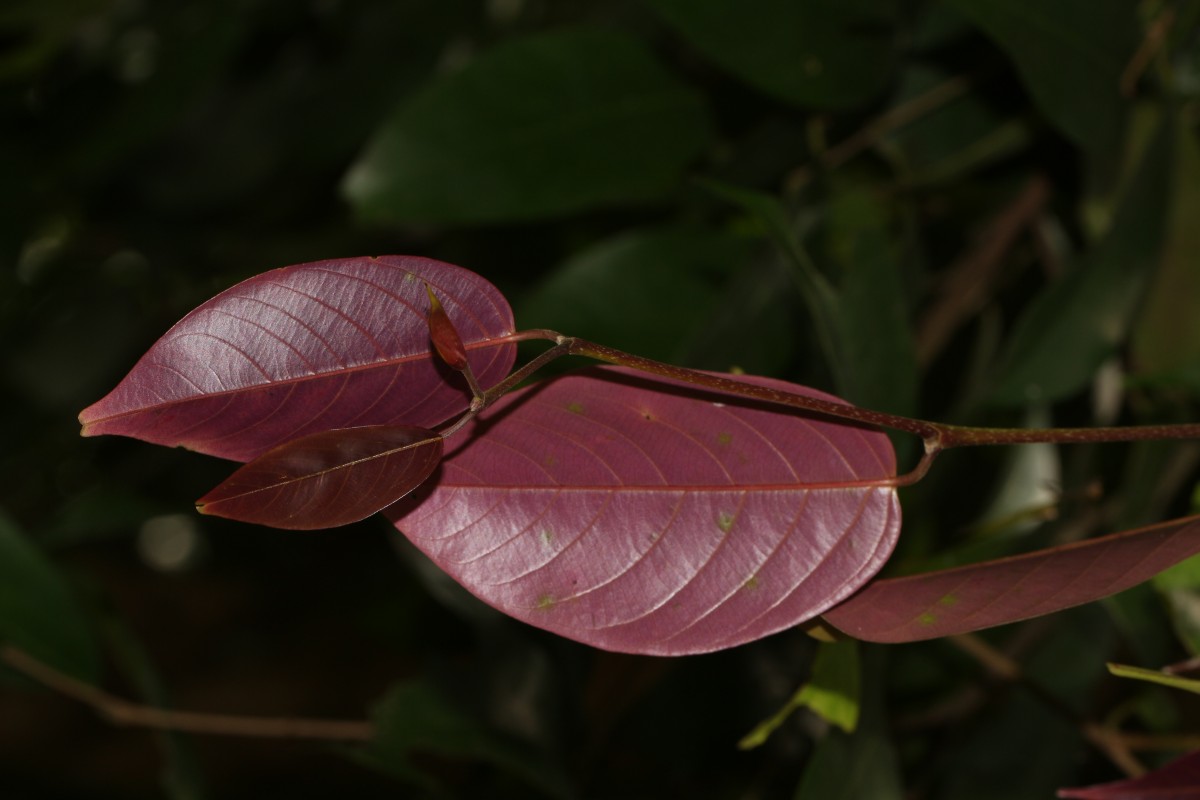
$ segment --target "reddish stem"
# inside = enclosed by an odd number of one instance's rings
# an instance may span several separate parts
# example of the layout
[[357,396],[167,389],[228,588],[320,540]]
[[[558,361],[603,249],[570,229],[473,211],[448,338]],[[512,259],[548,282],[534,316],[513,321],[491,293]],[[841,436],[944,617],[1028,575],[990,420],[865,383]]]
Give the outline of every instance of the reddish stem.
[[922,459],[913,470],[890,480],[896,486],[910,485],[923,477],[938,454],[944,450],[961,446],[1045,443],[1097,443],[1176,439],[1200,439],[1200,424],[1186,424],[1077,428],[1054,428],[1036,429],[960,426],[901,416],[743,382],[731,376],[697,371],[643,357],[576,337],[569,337],[548,329],[533,329],[510,334],[504,341],[552,340],[556,344],[483,393],[483,407],[489,405],[538,369],[563,355],[572,354],[620,365],[723,392],[743,396],[816,414],[850,421],[877,428],[886,428],[915,435],[922,439],[925,449]]

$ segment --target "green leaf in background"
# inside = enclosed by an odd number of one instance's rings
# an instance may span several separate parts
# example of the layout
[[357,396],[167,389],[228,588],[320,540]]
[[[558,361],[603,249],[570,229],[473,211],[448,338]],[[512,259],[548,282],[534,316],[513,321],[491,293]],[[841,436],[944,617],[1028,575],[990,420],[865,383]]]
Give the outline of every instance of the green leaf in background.
[[917,364],[900,257],[900,250],[886,204],[878,191],[868,185],[837,181],[830,201],[826,229],[826,254],[838,275],[839,313],[837,317],[839,349],[843,362],[838,369],[840,393],[855,404],[906,415],[915,413],[917,393]]
[[1124,101],[1119,93],[1120,76],[1137,43],[1139,27],[1136,3],[1116,0],[942,0],[985,32],[1013,61],[1037,107],[1055,127],[1094,158],[1111,162],[1119,150],[1123,131]]
[[[929,794],[934,797],[979,800],[1007,800],[1054,797],[1054,790],[1066,783],[1088,751],[1080,726],[1069,717],[1094,696],[1098,685],[1106,676],[1101,666],[1119,644],[1104,612],[1096,606],[1086,606],[1065,612],[1069,623],[1056,627],[1051,635],[1043,636],[1022,653],[1020,661],[1028,686],[1019,683],[990,696],[978,719],[986,719],[986,724],[970,724],[949,728],[932,766],[940,790]],[[1052,694],[1069,712],[1048,707],[1030,686]],[[996,644],[1003,649],[1011,647],[1015,637]]]
[[1178,638],[1193,655],[1200,654],[1200,556],[1195,556],[1179,563],[1155,576],[1153,586],[1166,604],[1172,626]]
[[1147,146],[1137,170],[1120,199],[1113,221],[1103,241],[1067,277],[1050,286],[1027,307],[1009,338],[1007,355],[991,400],[1001,405],[1022,405],[1032,399],[1053,402],[1080,390],[1090,381],[1097,367],[1111,354],[1124,337],[1149,277],[1160,258],[1168,215],[1175,126],[1171,120],[1164,120]]
[[[712,230],[676,228],[633,232],[600,242],[574,256],[540,282],[517,308],[516,316],[523,326],[549,328],[662,360],[683,363],[694,350],[693,342],[702,335],[725,294],[726,286],[750,253],[751,240]],[[705,365],[728,369],[730,365]]]
[[734,4],[724,0],[647,0],[671,26],[709,58],[758,89],[786,101],[802,105],[841,109],[865,102],[881,92],[893,78],[896,57],[895,32],[897,5],[893,0],[745,0]]
[[[773,243],[777,247],[787,266],[791,281],[804,303],[815,337],[830,370],[840,378],[839,370],[845,360],[840,356],[839,309],[837,293],[825,276],[817,268],[812,259],[802,245],[793,216],[778,198],[767,193],[712,180],[705,180],[700,184],[715,195],[740,207]],[[845,394],[839,380],[838,393]]]
[[[1160,377],[1169,381],[1174,374],[1191,372],[1200,379],[1200,314],[1196,314],[1196,303],[1200,295],[1200,204],[1200,142],[1192,129],[1196,123],[1180,115],[1174,171],[1173,201],[1162,259],[1132,332],[1133,369],[1138,376],[1150,381]],[[1193,385],[1200,386],[1198,379]]]
[[356,752],[358,759],[433,793],[443,789],[440,779],[420,766],[419,755],[435,755],[465,762],[488,764],[551,797],[562,797],[569,794],[564,775],[531,749],[492,730],[450,700],[431,681],[413,680],[395,684],[371,712],[377,734],[365,749]]
[[76,678],[94,683],[99,675],[99,657],[91,629],[64,579],[52,563],[44,557],[4,514],[0,511],[0,642],[17,647],[37,659]]
[[[820,739],[794,795],[797,800],[816,798],[823,800],[901,800],[905,795],[896,751],[889,737],[884,714],[883,696],[884,654],[882,648],[862,648],[862,674],[861,722],[850,733],[843,729],[831,729]],[[859,677],[859,650],[854,640],[834,644],[839,648],[853,644],[853,665],[842,665],[852,669],[855,682]],[[829,670],[845,657],[839,654],[825,667]],[[859,703],[856,698],[855,711],[857,716]],[[822,645],[821,653],[826,652],[826,646]]]
[[776,713],[758,725],[738,742],[739,749],[752,749],[763,744],[772,733],[780,727],[795,710],[806,706],[824,720],[848,733],[854,732],[859,719],[861,683],[858,643],[851,638],[837,641],[821,643],[813,663],[811,679],[799,688]]
[[1193,693],[1200,694],[1200,680],[1190,679],[1159,671],[1115,663],[1108,663],[1107,666],[1110,673],[1116,676],[1147,682]]
[[[903,156],[904,166],[911,171],[922,171],[959,152],[978,140],[992,133],[1001,122],[1000,115],[975,92],[969,90],[962,95],[927,113],[888,135],[887,139]],[[907,68],[901,77],[894,98],[893,105],[899,105],[913,100],[951,80],[951,76],[945,72],[922,63],[917,63]]]
[[508,41],[475,58],[465,68],[426,87],[379,129],[344,179],[343,191],[362,220],[378,223],[478,223],[554,217],[591,208],[650,201],[662,197],[677,184],[685,167],[705,149],[711,133],[706,110],[699,96],[664,70],[638,41],[615,32],[583,29],[548,33]]
[[[902,181],[908,187],[948,184],[1001,159],[1008,158],[1027,148],[1032,139],[1032,126],[1022,118],[1003,118],[978,91],[969,90],[894,131],[886,139],[884,151],[899,168]],[[900,108],[940,91],[944,91],[967,78],[954,76],[918,62],[907,69],[902,75],[892,108]]]

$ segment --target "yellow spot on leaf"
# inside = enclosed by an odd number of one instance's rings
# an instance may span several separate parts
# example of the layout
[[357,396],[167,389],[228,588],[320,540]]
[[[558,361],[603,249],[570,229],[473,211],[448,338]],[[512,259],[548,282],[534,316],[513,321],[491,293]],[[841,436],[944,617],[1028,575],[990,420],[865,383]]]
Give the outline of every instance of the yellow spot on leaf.
[[918,618],[919,624],[927,626],[934,624],[937,620],[936,615],[930,612],[924,612]]
[[584,408],[582,404],[576,401],[573,401],[566,406],[567,410],[572,413],[578,414],[582,414],[584,412]]
[[735,520],[735,515],[724,512],[720,512],[716,523],[723,533],[729,533]]
[[938,605],[947,607],[955,605],[959,602],[959,598],[953,594],[947,594],[938,600]]
[[749,591],[757,589],[760,585],[760,581],[757,575],[751,575],[744,583],[742,588]]
[[543,594],[538,599],[535,606],[537,610],[548,610],[554,606],[557,602],[553,596],[549,594]]
[[720,432],[716,438],[717,444],[721,446],[728,446],[732,440],[732,435],[728,432]]
[[553,544],[554,538],[554,533],[549,529],[543,529],[541,532],[541,538],[545,545],[549,546]]

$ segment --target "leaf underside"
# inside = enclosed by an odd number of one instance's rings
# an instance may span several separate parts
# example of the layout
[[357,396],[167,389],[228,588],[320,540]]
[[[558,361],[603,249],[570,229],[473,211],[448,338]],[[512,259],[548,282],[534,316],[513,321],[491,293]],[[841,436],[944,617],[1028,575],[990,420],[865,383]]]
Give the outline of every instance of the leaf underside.
[[306,530],[335,527],[359,521],[392,504],[424,482],[440,462],[444,441],[437,433],[409,426],[369,426],[357,428],[332,430],[292,440],[247,463],[196,503],[202,513],[285,529]]
[[1038,616],[1096,600],[1131,587],[1200,550],[1200,516],[1193,516],[1018,556],[924,574],[874,581],[848,600],[822,614],[825,620],[849,635],[869,641],[892,643],[916,641],[979,630]]
[[1079,788],[1062,789],[1056,794],[1060,798],[1072,798],[1076,800],[1146,800],[1151,797],[1157,800],[1183,800],[1200,796],[1200,752],[1192,752],[1173,761],[1158,769],[1134,778]]
[[246,280],[197,307],[156,342],[115,389],[80,415],[84,435],[117,434],[246,462],[290,439],[325,430],[383,424],[405,424],[427,429],[466,409],[470,398],[465,383],[432,353],[426,317],[428,302],[426,283],[436,292],[461,335],[476,377],[486,386],[505,377],[515,359],[515,344],[495,341],[513,332],[512,312],[503,296],[488,281],[465,269],[422,257],[389,256],[328,260],[277,269]]
[[[894,547],[901,521],[895,489],[882,483],[895,474],[894,455],[888,438],[878,431],[816,419],[663,380],[651,380],[622,368],[596,368],[514,392],[480,416],[452,447],[437,481],[390,510],[397,527],[439,566],[484,601],[525,622],[601,648],[638,653],[673,655],[711,651],[754,640],[813,617],[852,593],[878,571]],[[779,381],[751,377],[744,380],[821,397],[827,395]]]

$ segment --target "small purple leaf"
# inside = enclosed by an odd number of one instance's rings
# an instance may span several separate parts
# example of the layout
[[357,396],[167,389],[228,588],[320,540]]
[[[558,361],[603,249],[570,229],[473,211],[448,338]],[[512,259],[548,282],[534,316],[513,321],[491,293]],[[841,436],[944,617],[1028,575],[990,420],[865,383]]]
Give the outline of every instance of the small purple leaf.
[[1183,559],[1200,552],[1200,516],[1193,516],[1018,556],[912,576],[873,581],[859,593],[822,614],[825,620],[851,636],[869,641],[892,643],[910,642],[978,630],[1038,616],[1096,600],[1134,586]]
[[307,530],[335,527],[359,521],[389,506],[424,482],[440,462],[443,450],[443,437],[431,431],[409,426],[370,426],[321,432],[288,442],[247,463],[196,503],[201,512],[251,523],[296,530]]
[[1164,800],[1194,800],[1200,796],[1200,752],[1192,752],[1173,761],[1158,769],[1138,777],[1080,788],[1062,789],[1057,792],[1057,797],[1078,800]]
[[427,319],[431,340],[440,358],[455,370],[462,371],[467,367],[468,361],[464,345],[453,323],[431,287],[426,283],[429,306]]
[[[397,527],[439,566],[484,601],[525,622],[601,648],[638,653],[674,655],[732,647],[808,620],[851,594],[878,571],[894,547],[901,522],[895,489],[885,481],[895,474],[894,454],[887,436],[875,430],[813,418],[617,368],[598,368],[514,392],[472,422],[425,497],[411,497],[392,511]],[[739,379],[837,401],[815,391],[767,378]]]
[[475,375],[485,387],[504,378],[515,359],[515,344],[495,341],[513,332],[512,313],[505,299],[490,283],[466,269],[419,257],[390,256],[321,261],[273,270],[236,285],[191,311],[153,346],[110,394],[80,414],[84,435],[120,434],[245,462],[287,440],[323,430],[367,425],[404,423],[427,429],[466,409],[470,396],[460,378],[447,371],[430,347],[425,284],[430,284],[452,313]]

